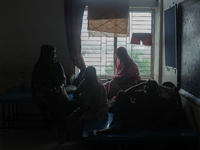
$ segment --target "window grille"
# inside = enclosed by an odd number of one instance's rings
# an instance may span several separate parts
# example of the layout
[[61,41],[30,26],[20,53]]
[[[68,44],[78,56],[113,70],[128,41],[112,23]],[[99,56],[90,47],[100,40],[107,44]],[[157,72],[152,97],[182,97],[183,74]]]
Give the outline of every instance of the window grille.
[[99,78],[104,79],[111,78],[114,74],[114,60],[113,56],[114,50],[117,47],[123,46],[127,49],[128,53],[138,66],[142,78],[149,78],[152,76],[153,72],[153,60],[152,62],[153,56],[153,43],[152,46],[144,46],[141,41],[141,45],[130,44],[131,38],[132,33],[152,33],[152,34],[152,38],[154,34],[152,32],[153,30],[152,25],[153,27],[153,11],[151,10],[141,10],[141,11],[130,8],[129,12],[130,18],[130,36],[128,37],[106,37],[102,35],[103,36],[95,37],[89,37],[89,34],[87,28],[88,23],[87,16],[87,8],[84,12],[82,28],[81,36],[82,50],[82,54],[86,64],[86,68],[88,66],[93,66],[96,68]]

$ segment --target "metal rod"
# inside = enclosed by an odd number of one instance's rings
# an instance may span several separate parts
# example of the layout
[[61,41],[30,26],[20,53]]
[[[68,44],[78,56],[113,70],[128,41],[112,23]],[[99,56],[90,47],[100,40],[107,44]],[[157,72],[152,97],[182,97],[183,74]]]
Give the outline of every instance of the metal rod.
[[2,110],[3,110],[2,114],[2,118],[3,122],[2,121],[3,125],[2,123],[3,131],[4,133],[5,129],[5,103],[2,103]]
[[8,127],[10,127],[10,103],[8,103]]

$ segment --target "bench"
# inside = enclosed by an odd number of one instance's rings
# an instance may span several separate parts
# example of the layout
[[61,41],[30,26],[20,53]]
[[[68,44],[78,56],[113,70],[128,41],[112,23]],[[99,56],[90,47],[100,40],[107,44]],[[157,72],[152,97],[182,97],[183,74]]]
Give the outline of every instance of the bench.
[[[29,119],[23,120],[18,118],[19,116],[20,115],[38,115],[38,114],[34,113],[30,114],[26,113],[24,114],[19,114],[18,108],[18,104],[26,104],[24,103],[31,104],[36,103],[36,101],[32,96],[31,87],[26,87],[22,88],[18,87],[11,87],[1,94],[0,95],[0,102],[2,105],[2,125],[0,128],[4,130],[2,131],[5,131],[5,129],[16,128],[29,128],[27,127],[19,127],[11,126],[11,123],[14,124],[16,120],[17,121],[37,121],[34,119]],[[69,98],[72,102],[73,99],[73,95],[72,94],[68,94]],[[43,121],[43,120],[44,119],[40,120]],[[7,108],[6,106],[7,104]]]
[[[198,135],[191,130],[191,129],[186,127],[182,128],[174,126],[169,126],[167,127],[161,127],[156,130],[158,131],[152,131],[145,129],[129,133],[125,133],[113,134],[102,135],[98,137],[98,141],[120,141],[139,140],[198,140]],[[94,121],[86,122],[84,125],[84,127],[82,135],[82,140],[85,141],[90,141],[95,140],[88,136],[88,131],[95,130],[103,129],[108,127],[112,121],[113,115],[112,113],[109,113],[109,118],[101,121]]]

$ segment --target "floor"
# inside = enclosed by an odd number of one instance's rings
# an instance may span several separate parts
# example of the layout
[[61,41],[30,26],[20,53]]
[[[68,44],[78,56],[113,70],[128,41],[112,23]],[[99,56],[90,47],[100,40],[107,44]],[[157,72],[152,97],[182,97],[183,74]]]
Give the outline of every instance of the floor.
[[[57,139],[52,139],[50,134],[48,130],[40,130],[42,129],[36,130],[29,130],[23,129],[21,130],[17,130],[7,131],[5,132],[0,134],[0,149],[3,150],[67,150],[65,149],[72,150],[77,150],[81,148],[79,147],[83,147],[87,146],[83,143],[81,142],[69,142],[64,138],[66,137],[60,137]],[[87,149],[89,149],[88,146]]]
[[[19,119],[26,119],[24,120],[31,119],[35,119],[32,121],[15,121],[14,126],[11,121],[11,126],[14,127],[18,127],[21,129],[6,129],[4,132],[1,128],[0,131],[0,150],[67,150],[78,150],[81,148],[79,147],[85,148],[89,150],[91,148],[86,143],[82,142],[69,141],[67,140],[67,136],[66,129],[62,128],[58,129],[58,137],[55,139],[52,138],[53,136],[51,129],[48,125],[47,126],[43,120],[43,116],[42,118],[41,115],[26,116],[27,115],[23,116],[19,116]],[[64,122],[59,122],[59,127],[64,127],[66,123]],[[0,126],[2,126],[2,116],[0,113]],[[29,128],[30,127],[35,127],[33,128]],[[27,129],[28,126],[29,129]],[[40,121],[35,121],[38,120]],[[34,128],[37,127],[39,128]]]
[[60,129],[59,131],[59,135],[57,139],[52,139],[52,137],[51,133],[49,129],[7,129],[5,132],[1,131],[0,134],[0,150],[81,150],[86,150],[84,149],[90,150],[95,149],[99,150],[110,149],[120,150],[125,149],[134,149],[136,148],[140,150],[144,149],[145,150],[157,150],[155,149],[162,150],[179,149],[186,150],[190,149],[191,150],[199,150],[200,146],[199,141],[140,141],[136,142],[132,141],[126,142],[100,142],[98,141],[90,143],[82,141],[78,142],[72,141],[67,141],[66,133],[64,129]]
[[[39,128],[35,128],[27,129],[23,128],[21,129],[6,129],[4,132],[0,129],[0,150],[81,150],[94,150],[92,149],[98,150],[102,150],[106,149],[111,150],[116,150],[133,149],[137,148],[139,150],[167,150],[176,149],[189,150],[187,149],[194,150],[200,150],[200,141],[163,141],[159,140],[155,141],[124,141],[126,142],[118,141],[97,141],[89,142],[81,141],[77,142],[73,141],[68,141],[67,136],[66,129],[63,128],[58,130],[58,137],[55,139],[52,138],[52,134],[50,128],[45,128],[43,129]],[[15,122],[14,127],[22,127],[24,126],[29,127],[33,126],[34,127],[41,127],[45,125],[43,121],[33,121],[29,122],[19,121],[20,122]],[[61,123],[60,126],[64,127],[66,123]],[[1,116],[0,119],[1,121]]]

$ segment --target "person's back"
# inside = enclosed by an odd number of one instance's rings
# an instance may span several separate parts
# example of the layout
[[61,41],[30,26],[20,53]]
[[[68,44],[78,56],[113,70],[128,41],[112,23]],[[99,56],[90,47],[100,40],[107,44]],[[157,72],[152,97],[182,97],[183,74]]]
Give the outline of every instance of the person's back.
[[82,129],[85,121],[91,121],[102,120],[108,117],[108,113],[107,96],[106,90],[102,83],[99,81],[96,75],[96,70],[94,67],[90,66],[86,68],[85,73],[85,78],[79,85],[74,93],[74,98],[78,98],[79,108],[74,111],[69,117],[67,121],[68,125],[68,130],[71,131],[75,131],[71,134],[75,134],[76,137],[79,138],[81,137]]

